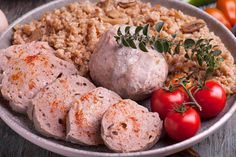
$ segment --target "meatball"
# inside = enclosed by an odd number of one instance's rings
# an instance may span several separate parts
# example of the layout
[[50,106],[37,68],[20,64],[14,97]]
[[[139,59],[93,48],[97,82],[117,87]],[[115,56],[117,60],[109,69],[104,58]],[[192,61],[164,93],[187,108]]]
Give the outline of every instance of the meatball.
[[168,66],[166,61],[162,54],[157,52],[150,48],[148,53],[142,51],[138,49],[134,49],[125,47],[118,45],[114,37],[116,33],[118,27],[114,26],[103,35],[98,42],[89,62],[89,68],[91,77],[95,84],[99,85],[114,91],[119,94],[123,98],[127,98],[132,99],[138,101],[143,100],[149,96],[153,91],[160,88],[163,84],[167,77],[168,71]]

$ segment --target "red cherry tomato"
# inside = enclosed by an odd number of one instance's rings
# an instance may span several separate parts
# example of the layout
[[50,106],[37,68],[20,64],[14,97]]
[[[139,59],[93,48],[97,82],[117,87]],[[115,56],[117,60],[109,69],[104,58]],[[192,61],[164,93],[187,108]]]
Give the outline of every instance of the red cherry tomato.
[[228,19],[227,19],[222,11],[216,8],[207,8],[205,11],[212,16],[222,23],[229,29],[233,28],[232,27],[231,24]]
[[168,113],[164,122],[164,126],[167,133],[171,138],[177,141],[182,141],[187,139],[193,136],[197,133],[199,129],[201,124],[200,117],[196,110],[195,110],[192,108],[188,108],[186,112],[181,113],[174,111],[172,111]]
[[188,98],[187,94],[180,89],[176,89],[172,91],[168,91],[164,89],[160,89],[153,92],[151,99],[151,108],[153,112],[155,112],[159,113],[161,119],[164,119],[169,111],[171,111],[176,104],[181,104],[186,101],[188,100]]
[[216,116],[224,109],[226,102],[226,95],[224,90],[221,85],[214,81],[207,81],[205,85],[207,87],[202,89],[201,89],[196,92],[194,92],[196,89],[196,87],[193,88],[193,95],[196,100],[200,105],[202,107],[202,111],[199,112],[201,117],[204,118],[211,118]]
[[236,24],[236,1],[234,0],[217,0],[217,8],[221,10],[229,21],[230,21],[231,24],[234,25]]

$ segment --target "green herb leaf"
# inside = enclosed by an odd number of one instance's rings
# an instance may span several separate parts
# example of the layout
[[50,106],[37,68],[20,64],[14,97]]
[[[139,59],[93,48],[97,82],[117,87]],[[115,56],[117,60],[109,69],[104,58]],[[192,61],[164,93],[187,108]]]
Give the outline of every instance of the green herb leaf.
[[144,42],[140,42],[139,45],[139,49],[143,51],[144,52],[148,52],[148,51]]
[[179,54],[180,52],[180,44],[176,44],[178,45],[176,46],[174,51],[175,53],[173,54]]
[[154,43],[154,46],[155,50],[156,50],[161,53],[164,52],[164,47],[162,43],[158,40],[157,39]]
[[212,49],[212,45],[208,45],[207,47],[206,45],[206,51],[208,51]]
[[206,78],[208,78],[213,74],[214,70],[214,68],[211,68],[211,67],[207,69],[206,72]]
[[151,25],[148,24],[144,26],[143,29],[143,34],[146,36],[148,36],[149,26]]
[[198,63],[201,67],[203,64],[203,60],[202,56],[198,54],[197,57]]
[[134,49],[138,49],[137,48],[133,40],[131,39],[127,39],[127,41],[130,47]]
[[223,62],[224,60],[224,58],[217,58],[218,63],[219,62]]
[[114,36],[116,40],[117,43],[120,39],[120,37],[118,36]]
[[123,36],[121,39],[122,44],[126,47],[129,47],[129,43],[127,41]]
[[123,36],[122,35],[120,28],[120,26],[117,31],[117,35],[119,36]]
[[223,52],[220,50],[214,50],[216,51],[212,51],[212,55],[217,56],[218,56]]
[[187,49],[193,47],[195,45],[195,41],[192,39],[186,39],[184,42],[184,47]]
[[200,39],[196,42],[196,46],[200,45],[204,40],[205,39]]
[[164,22],[158,22],[155,26],[157,32],[161,32],[162,29],[164,25]]
[[135,30],[135,34],[139,34],[139,32],[144,28],[142,26],[138,26]]
[[171,35],[173,39],[175,39],[177,35],[178,34],[175,34]]
[[208,40],[208,44],[209,43],[214,40],[212,38]]
[[170,46],[169,42],[167,41],[163,41],[162,45],[163,43],[163,51],[165,52],[169,52]]
[[125,33],[131,33],[129,31],[131,27],[130,26],[126,26],[125,31]]

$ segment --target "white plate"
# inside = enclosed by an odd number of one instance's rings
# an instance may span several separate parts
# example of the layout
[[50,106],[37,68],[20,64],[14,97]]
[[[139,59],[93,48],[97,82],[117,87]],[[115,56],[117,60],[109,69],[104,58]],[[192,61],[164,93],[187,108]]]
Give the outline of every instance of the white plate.
[[[23,137],[35,144],[50,151],[63,155],[71,157],[77,157],[81,156],[86,157],[96,157],[100,156],[103,157],[107,156],[111,157],[126,156],[132,156],[153,157],[169,155],[182,150],[191,146],[199,142],[214,132],[228,120],[236,110],[236,95],[233,95],[227,102],[226,108],[224,110],[218,117],[202,123],[202,127],[197,135],[189,139],[182,142],[176,143],[166,137],[161,138],[161,140],[151,149],[147,151],[131,153],[113,153],[104,146],[94,147],[85,146],[81,146],[61,141],[55,140],[50,138],[46,138],[40,135],[34,130],[30,121],[25,117],[12,111],[6,104],[8,102],[1,101],[0,106],[0,115],[3,121],[9,126],[16,132]],[[160,4],[169,8],[174,8],[183,11],[184,13],[204,19],[207,23],[210,30],[220,37],[226,46],[230,51],[236,59],[236,40],[230,31],[229,31],[221,24],[200,10],[192,6],[182,3],[178,1],[170,0],[147,0],[144,2],[150,2],[154,5],[155,4]],[[26,14],[14,22],[9,27],[5,32],[3,32],[0,38],[0,49],[5,48],[11,45],[12,29],[13,26],[19,23],[25,23],[38,18],[46,11],[51,11],[52,9],[59,8],[67,4],[76,0],[57,0],[37,8]],[[82,2],[84,0],[77,0]]]

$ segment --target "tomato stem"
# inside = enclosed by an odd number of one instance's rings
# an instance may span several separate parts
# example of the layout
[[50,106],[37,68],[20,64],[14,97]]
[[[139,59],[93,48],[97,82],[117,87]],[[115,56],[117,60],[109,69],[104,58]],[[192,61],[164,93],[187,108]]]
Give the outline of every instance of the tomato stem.
[[183,82],[183,79],[180,79],[180,84],[185,90],[190,97],[198,108],[199,108],[200,111],[202,111],[202,108],[201,107],[193,96],[189,89],[187,89]]
[[172,92],[174,89],[173,84],[171,82],[167,85],[165,82],[163,89],[169,92]]
[[180,105],[176,104],[174,110],[174,111],[182,114],[186,112],[188,109],[184,103],[183,103]]
[[194,105],[197,103],[193,102],[185,102],[182,104],[187,105],[191,104]]

